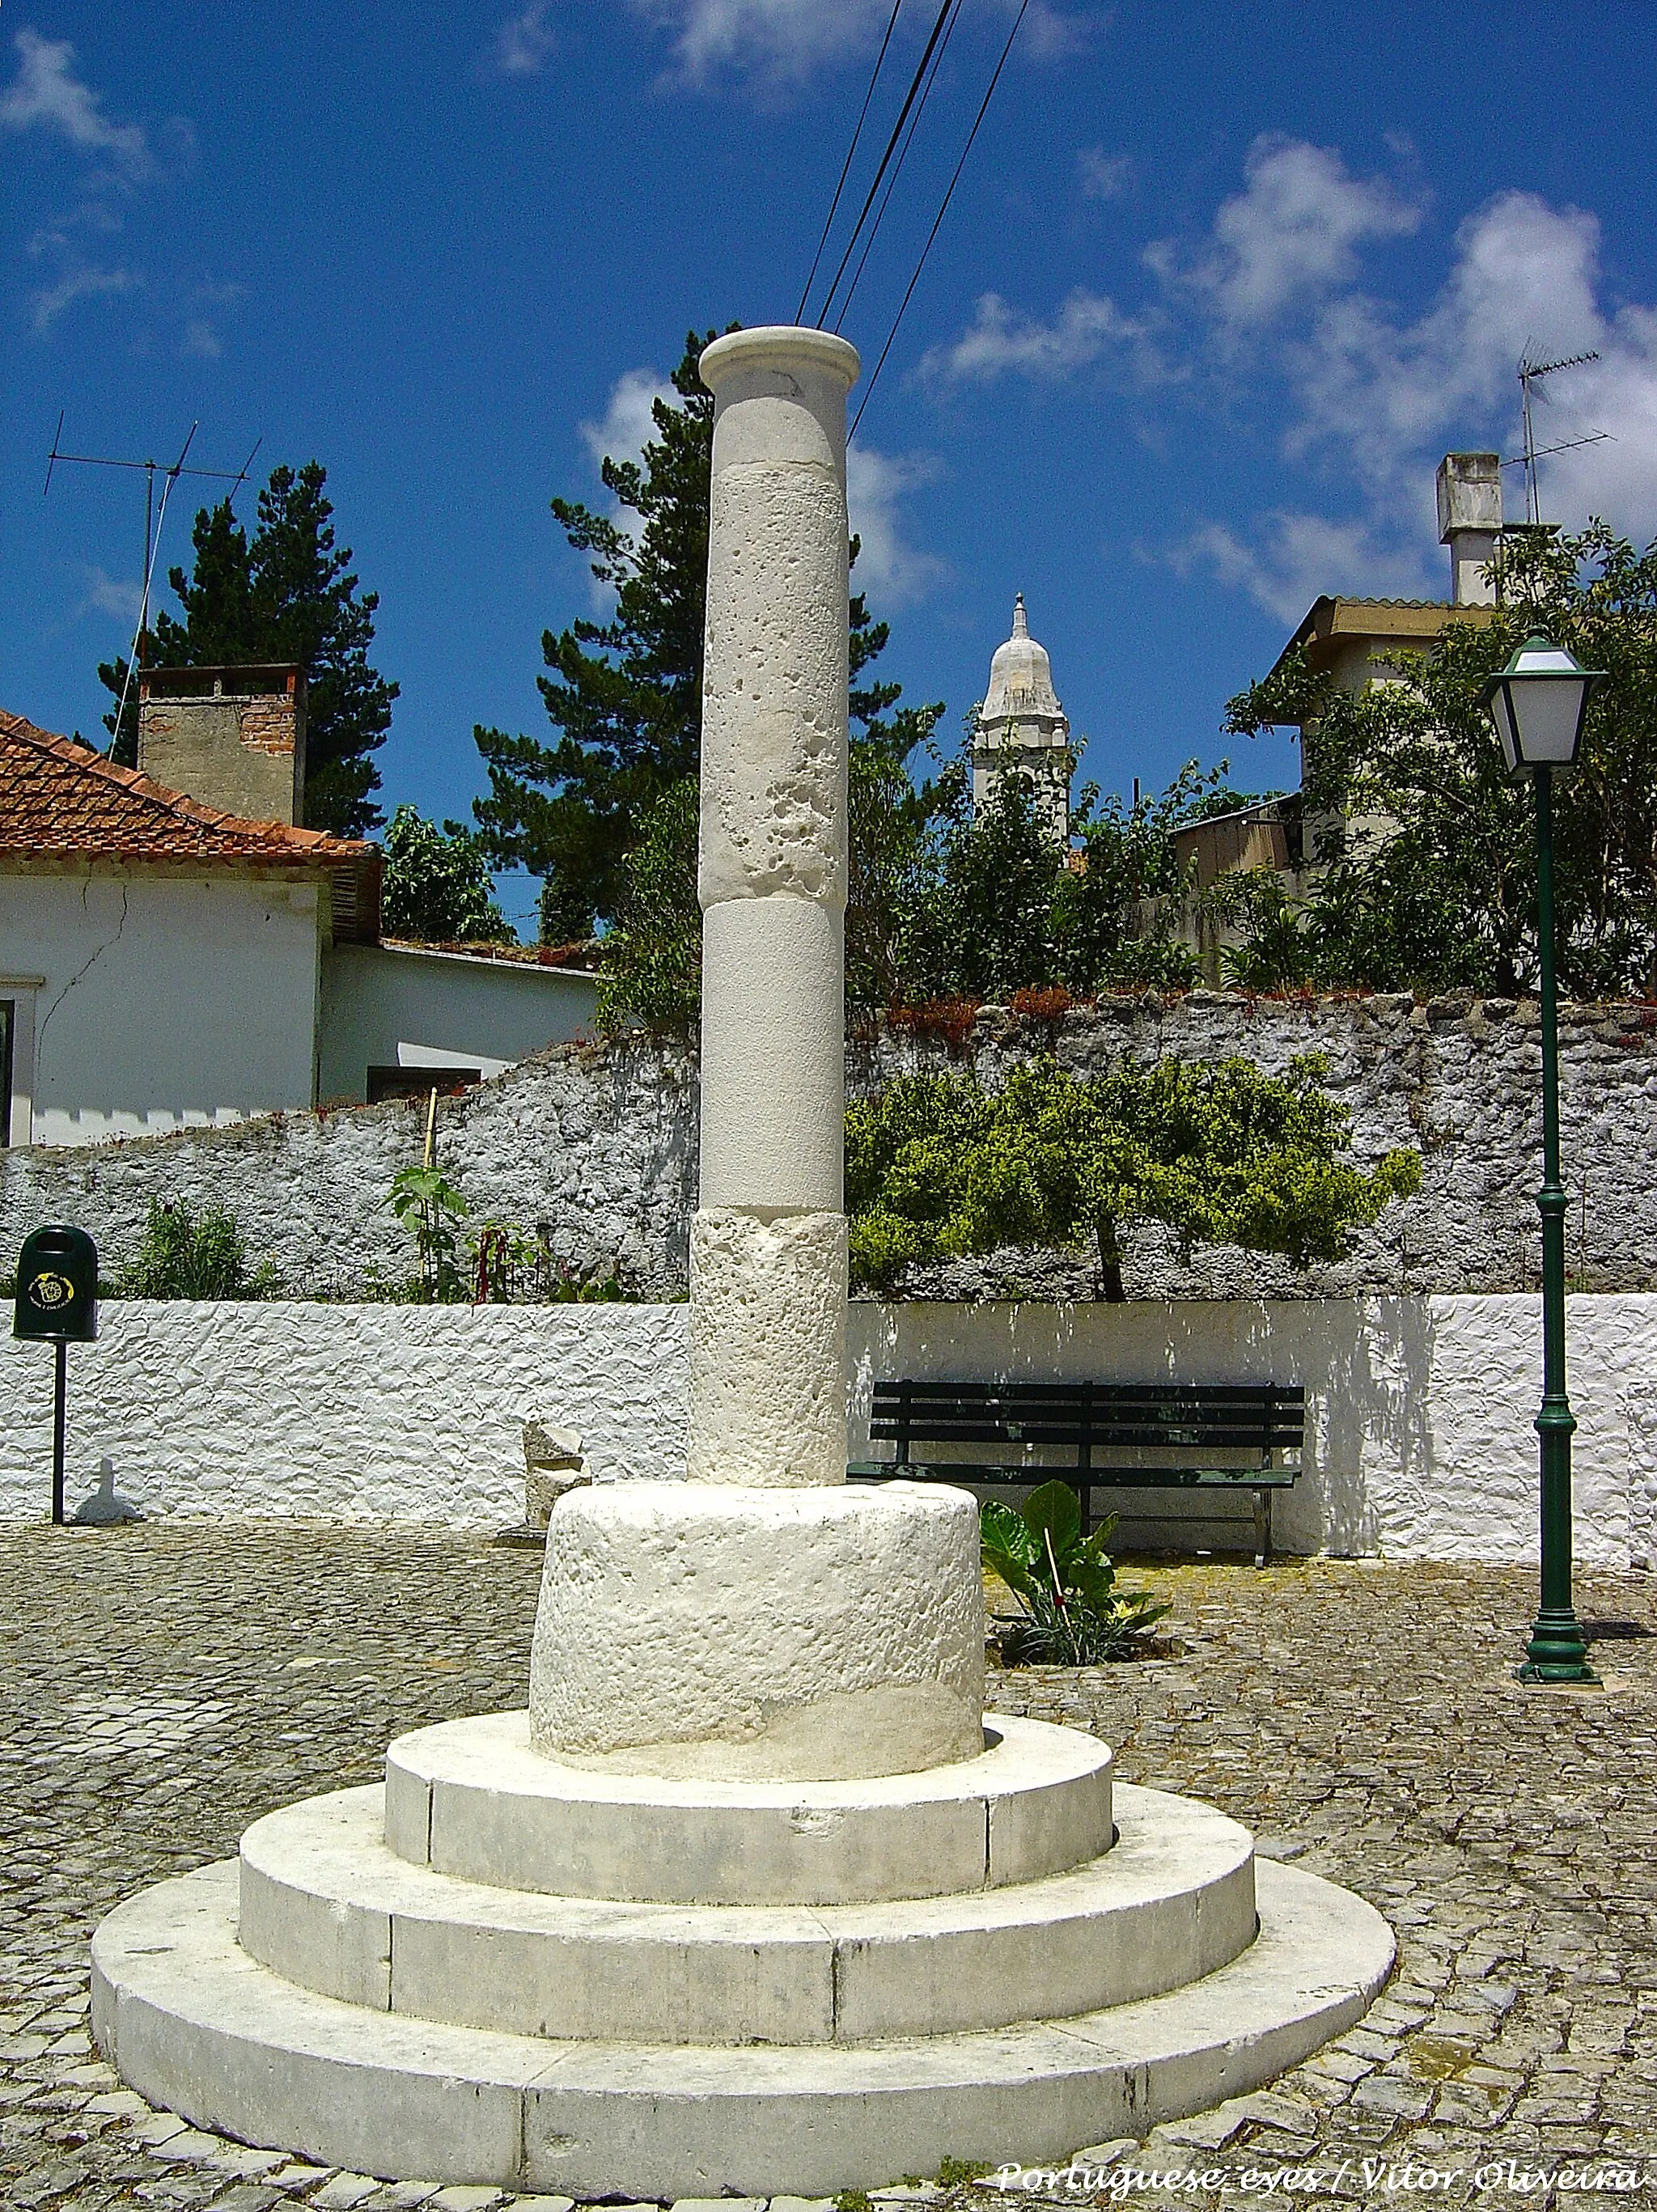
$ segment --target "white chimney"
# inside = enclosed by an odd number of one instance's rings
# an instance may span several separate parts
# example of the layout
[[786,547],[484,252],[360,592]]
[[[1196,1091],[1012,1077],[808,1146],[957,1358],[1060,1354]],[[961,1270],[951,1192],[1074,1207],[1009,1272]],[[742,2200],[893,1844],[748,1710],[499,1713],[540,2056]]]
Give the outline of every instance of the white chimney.
[[1452,600],[1456,606],[1495,605],[1496,589],[1485,571],[1494,559],[1502,517],[1500,456],[1490,453],[1447,453],[1439,466],[1436,477],[1437,508],[1442,542],[1451,549]]

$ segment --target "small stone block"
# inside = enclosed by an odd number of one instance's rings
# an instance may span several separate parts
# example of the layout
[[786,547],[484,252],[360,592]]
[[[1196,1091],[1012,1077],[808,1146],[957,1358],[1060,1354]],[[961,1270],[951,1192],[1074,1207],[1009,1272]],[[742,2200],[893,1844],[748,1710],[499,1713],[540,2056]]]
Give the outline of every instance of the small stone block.
[[185,2127],[158,2143],[152,2141],[151,2148],[169,2160],[205,2161],[233,2155],[238,2146],[234,2146],[217,2136]]
[[762,2198],[687,2198],[676,2199],[669,2212],[764,2212],[768,2200]]
[[1223,2148],[1247,2124],[1249,2116],[1236,2108],[1240,2100],[1235,2100],[1211,2112],[1166,2124],[1157,2129],[1158,2136],[1168,2142],[1202,2148],[1217,2149]]
[[130,2090],[118,2089],[96,2095],[88,2100],[88,2110],[121,2117],[141,2116],[149,2113],[149,2108],[145,2100]]
[[453,2185],[440,2188],[428,2201],[434,2207],[442,2208],[442,2212],[485,2212],[501,2203],[503,2191],[495,2187],[476,2185]]
[[574,2212],[574,2199],[563,2196],[537,2194],[514,2197],[506,2209],[506,2212]]
[[176,2136],[190,2131],[187,2122],[176,2114],[162,2112],[139,2121],[132,2130],[138,2140],[152,2148],[157,2148]]
[[300,2162],[294,2162],[270,2174],[269,2179],[272,2185],[289,2191],[306,2187],[325,2178],[330,2170],[326,2167]]
[[350,2172],[341,2172],[326,2184],[309,2202],[321,2212],[350,2212],[379,2190],[381,2185],[376,2179]]
[[835,2199],[830,2198],[815,2198],[786,2196],[778,2196],[770,2200],[770,2212],[834,2212]]
[[1113,2166],[1126,2156],[1138,2152],[1141,2145],[1137,2138],[1120,2138],[1079,2149],[1074,2153],[1070,2162],[1072,2166],[1104,2167]]

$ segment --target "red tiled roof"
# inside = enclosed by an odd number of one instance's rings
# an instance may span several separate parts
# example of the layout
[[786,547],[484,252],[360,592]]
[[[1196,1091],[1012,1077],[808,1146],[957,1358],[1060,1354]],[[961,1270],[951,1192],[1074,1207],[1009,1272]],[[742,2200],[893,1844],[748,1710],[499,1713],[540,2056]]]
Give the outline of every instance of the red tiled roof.
[[371,861],[378,857],[372,845],[280,823],[248,822],[217,811],[105,759],[77,742],[50,733],[0,708],[0,854],[50,857],[109,856],[127,859],[312,867]]

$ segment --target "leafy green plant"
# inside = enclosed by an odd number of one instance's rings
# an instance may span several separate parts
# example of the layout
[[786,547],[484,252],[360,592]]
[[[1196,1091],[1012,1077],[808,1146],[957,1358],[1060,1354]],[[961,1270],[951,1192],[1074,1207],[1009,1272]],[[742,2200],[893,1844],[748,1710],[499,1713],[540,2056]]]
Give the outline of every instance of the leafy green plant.
[[1035,1490],[1019,1510],[1000,1501],[988,1501],[980,1510],[982,1560],[1012,1594],[1021,1611],[1008,1622],[1001,1649],[1009,1663],[1049,1663],[1081,1667],[1130,1656],[1169,1607],[1146,1591],[1119,1589],[1115,1566],[1104,1548],[1116,1525],[1113,1516],[1083,1536],[1078,1500],[1069,1485],[1055,1480]]
[[258,1300],[277,1296],[282,1287],[273,1263],[267,1260],[250,1270],[245,1243],[234,1217],[224,1208],[210,1204],[195,1212],[184,1200],[150,1200],[144,1239],[133,1260],[116,1272],[115,1293],[118,1297],[158,1300]]
[[965,2185],[989,2173],[992,2169],[988,2161],[962,2159],[946,2155],[940,2161],[936,2178],[938,2186],[948,2189]]
[[453,1223],[467,1215],[467,1207],[462,1194],[435,1164],[429,1151],[422,1166],[402,1169],[393,1179],[388,1201],[399,1221],[415,1235],[418,1255],[418,1303],[445,1303],[460,1299],[464,1294]]

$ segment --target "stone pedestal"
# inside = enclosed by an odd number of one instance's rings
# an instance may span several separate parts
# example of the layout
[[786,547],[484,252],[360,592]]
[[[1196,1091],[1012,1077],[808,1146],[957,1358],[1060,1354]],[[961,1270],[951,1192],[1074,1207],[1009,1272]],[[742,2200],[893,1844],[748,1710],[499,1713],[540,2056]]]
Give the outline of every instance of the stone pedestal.
[[935,2172],[944,2156],[1046,2163],[1259,2085],[1358,2018],[1391,1966],[1391,1932],[1359,1899],[1290,1867],[1256,1866],[1247,1833],[1208,1806],[1111,1784],[1109,1752],[1085,1734],[983,1716],[984,1618],[974,1499],[943,1486],[846,1486],[841,1095],[847,603],[843,421],[856,354],[818,331],[753,331],[716,341],[701,364],[715,398],[699,885],[705,914],[702,1186],[693,1231],[689,1481],[571,1490],[551,1510],[526,1712],[451,1723],[392,1745],[385,1789],[348,1790],[275,1813],[247,1832],[238,1862],[160,1886],[111,1915],[94,1945],[94,2030],[127,2081],[202,2125],[367,2172],[599,2197],[818,2196]]

